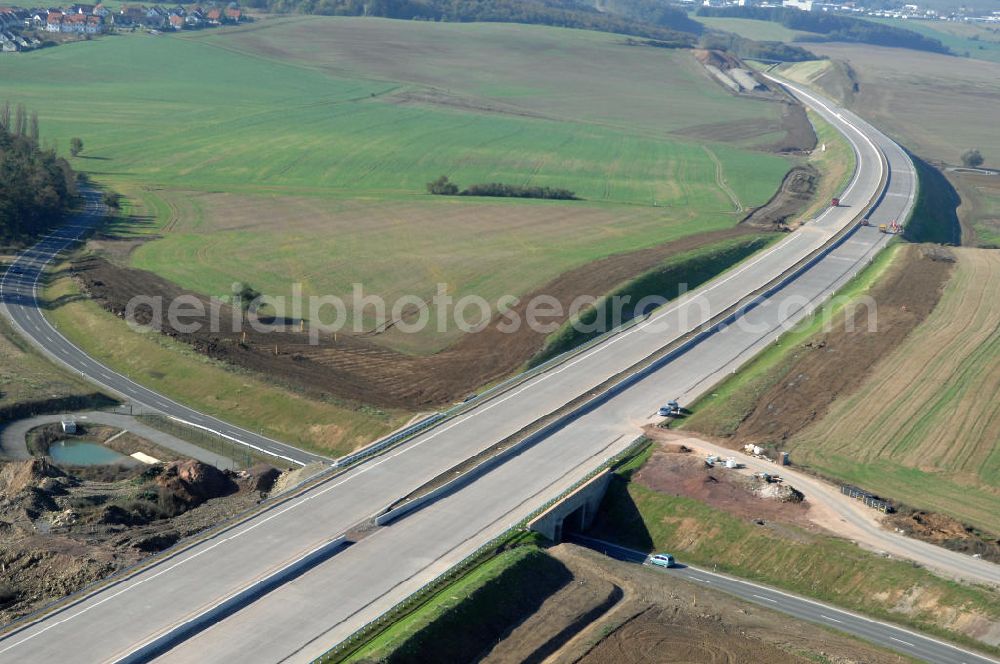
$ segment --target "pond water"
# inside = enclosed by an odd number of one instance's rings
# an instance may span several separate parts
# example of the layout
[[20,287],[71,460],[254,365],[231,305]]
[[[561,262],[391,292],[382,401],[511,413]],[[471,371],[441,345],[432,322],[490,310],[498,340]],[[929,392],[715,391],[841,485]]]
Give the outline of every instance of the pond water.
[[63,440],[51,443],[48,450],[48,454],[55,462],[73,465],[107,465],[125,460],[129,458],[111,449],[94,442],[83,440]]

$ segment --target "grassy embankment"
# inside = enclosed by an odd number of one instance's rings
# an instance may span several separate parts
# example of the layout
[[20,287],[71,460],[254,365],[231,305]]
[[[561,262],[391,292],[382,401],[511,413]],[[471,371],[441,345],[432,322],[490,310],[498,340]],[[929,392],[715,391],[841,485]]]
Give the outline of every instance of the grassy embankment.
[[899,249],[898,245],[892,245],[877,256],[874,262],[838,292],[838,297],[826,304],[812,316],[803,321],[787,332],[734,375],[719,385],[711,392],[690,406],[693,414],[677,423],[678,428],[701,432],[709,435],[723,437],[731,435],[754,407],[762,395],[785,377],[794,360],[789,354],[790,350],[802,345],[819,332],[827,321],[836,321],[839,312],[851,303],[853,299],[866,293],[891,264]]
[[423,605],[394,624],[349,657],[346,661],[372,661],[419,662],[431,652],[437,661],[472,661],[497,642],[509,628],[537,609],[546,598],[572,579],[572,575],[564,565],[532,544],[507,550],[488,560],[429,598]]
[[828,207],[832,198],[841,194],[850,182],[854,174],[857,162],[857,156],[848,140],[831,125],[815,112],[809,110],[808,115],[817,137],[817,147],[810,156],[808,162],[820,173],[813,203],[799,216],[804,220],[815,216]]
[[132,333],[119,318],[101,309],[94,301],[72,297],[79,291],[70,277],[61,277],[45,290],[45,297],[50,302],[65,298],[65,302],[49,312],[50,318],[61,332],[90,355],[166,396],[242,426],[323,454],[340,455],[376,438],[405,422],[407,414],[385,412],[311,399],[204,356],[185,344],[161,335]]
[[[113,399],[102,394],[93,386],[56,366],[42,355],[16,333],[5,318],[0,317],[0,420],[14,419],[40,413],[106,406],[114,403]],[[0,261],[0,276],[6,268],[6,264]]]
[[941,578],[907,562],[891,560],[863,550],[848,541],[783,524],[780,529],[766,529],[690,498],[660,493],[631,480],[633,473],[645,463],[649,451],[619,470],[600,511],[592,535],[645,551],[671,551],[681,560],[761,582],[926,631],[981,648],[981,644],[952,629],[967,619],[982,617],[993,621],[1000,620],[1000,595],[995,590],[958,584]]
[[627,301],[631,306],[622,307],[622,322],[626,322],[633,317],[633,307],[646,297],[656,296],[674,299],[688,290],[696,288],[707,281],[720,275],[757,251],[778,239],[777,235],[764,233],[725,241],[673,256],[653,270],[641,275],[604,296],[592,307],[588,308],[572,321],[568,322],[550,336],[544,349],[532,359],[530,365],[534,366],[584,343],[606,331],[608,325],[600,325],[595,332],[579,331],[581,326],[585,330],[596,321],[615,321],[615,307],[613,298],[631,298]]

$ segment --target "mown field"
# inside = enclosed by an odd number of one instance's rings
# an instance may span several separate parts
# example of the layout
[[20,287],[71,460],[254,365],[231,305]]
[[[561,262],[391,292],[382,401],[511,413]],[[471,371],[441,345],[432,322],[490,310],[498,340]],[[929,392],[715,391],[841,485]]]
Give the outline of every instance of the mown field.
[[797,460],[828,474],[863,485],[920,508],[942,512],[994,533],[1000,532],[1000,401],[992,397],[1000,390],[1000,312],[994,304],[1000,283],[1000,254],[987,250],[959,249],[956,270],[934,312],[897,348],[881,362],[856,392],[836,402],[825,417],[787,442]]

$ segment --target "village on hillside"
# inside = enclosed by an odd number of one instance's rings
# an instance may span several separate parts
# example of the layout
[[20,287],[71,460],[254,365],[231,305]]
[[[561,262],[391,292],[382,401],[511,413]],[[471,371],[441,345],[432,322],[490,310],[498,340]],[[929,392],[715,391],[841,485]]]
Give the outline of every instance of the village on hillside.
[[93,5],[79,4],[58,8],[32,8],[0,7],[0,52],[18,52],[52,44],[54,40],[47,38],[56,34],[84,36],[96,35],[109,32],[142,29],[156,32],[172,30],[198,29],[242,22],[248,19],[237,3],[231,3],[165,7],[160,5],[123,5],[116,12],[100,4]]

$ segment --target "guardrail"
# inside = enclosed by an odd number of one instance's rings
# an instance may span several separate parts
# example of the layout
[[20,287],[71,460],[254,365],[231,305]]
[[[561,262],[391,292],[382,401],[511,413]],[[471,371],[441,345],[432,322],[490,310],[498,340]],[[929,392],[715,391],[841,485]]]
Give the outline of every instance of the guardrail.
[[[440,413],[436,413],[421,421],[349,455],[336,459],[329,469],[303,481],[283,493],[281,497],[261,508],[252,509],[227,524],[203,533],[192,541],[180,542],[157,555],[122,570],[110,579],[97,581],[67,598],[57,600],[6,626],[0,633],[6,635],[24,628],[51,611],[74,602],[104,587],[122,582],[147,568],[161,563],[209,538],[239,526],[247,520],[288,501],[300,494],[307,486],[320,484],[347,467],[401,443],[414,435],[455,416],[577,355],[642,322],[645,318],[636,318],[578,347],[557,356],[534,368],[503,381],[469,400]],[[709,329],[675,342],[684,347],[671,349],[667,354],[609,389],[623,389],[713,333],[731,317],[744,313],[771,294],[842,243],[859,227],[857,223],[884,199],[888,177],[887,161],[881,150],[876,148],[883,163],[883,173],[877,192],[859,214],[826,243],[763,287],[727,309],[715,318],[723,317],[722,322],[708,322]],[[591,400],[579,408],[593,407],[597,401]],[[546,509],[560,499],[548,502],[541,509]],[[606,391],[594,399],[606,398],[610,391]],[[573,416],[584,413],[577,408]]]
[[376,441],[346,456],[336,459],[332,465],[333,468],[342,468],[377,454],[386,449],[410,437],[427,429],[446,417],[446,413],[435,413],[418,422],[402,429],[382,439]]
[[526,528],[527,524],[563,500],[602,472],[615,466],[635,453],[649,441],[641,435],[623,450],[607,458],[593,470],[589,472],[566,489],[481,546],[444,572],[426,583],[395,605],[363,625],[342,641],[314,660],[315,664],[321,662],[328,664],[341,662],[385,628],[416,609],[448,584],[482,562],[483,556],[501,545],[517,532]]

